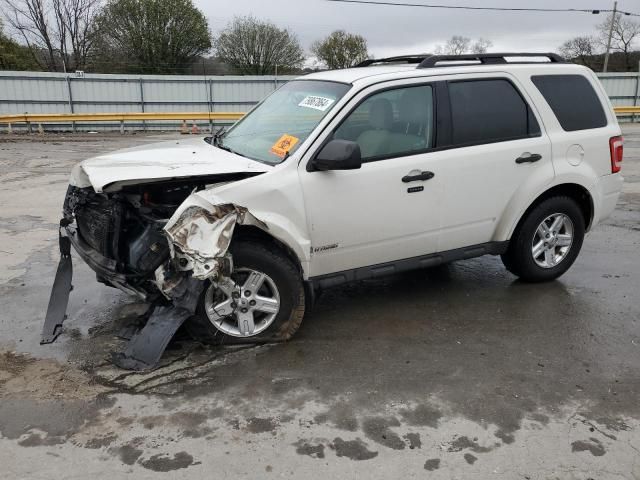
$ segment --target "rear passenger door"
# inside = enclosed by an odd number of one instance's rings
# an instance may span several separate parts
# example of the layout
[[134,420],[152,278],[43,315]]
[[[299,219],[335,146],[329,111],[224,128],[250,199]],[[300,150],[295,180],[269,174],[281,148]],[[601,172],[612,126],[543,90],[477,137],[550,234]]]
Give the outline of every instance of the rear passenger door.
[[501,240],[495,236],[496,229],[505,210],[516,194],[535,176],[540,177],[537,186],[545,182],[551,183],[554,176],[549,137],[542,131],[541,123],[526,94],[518,85],[515,79],[505,74],[492,75],[475,75],[469,78],[448,78],[447,83],[449,100],[447,112],[443,112],[448,119],[450,128],[447,141],[448,147],[431,155],[438,156],[436,175],[443,183],[441,232],[438,250],[443,251]]

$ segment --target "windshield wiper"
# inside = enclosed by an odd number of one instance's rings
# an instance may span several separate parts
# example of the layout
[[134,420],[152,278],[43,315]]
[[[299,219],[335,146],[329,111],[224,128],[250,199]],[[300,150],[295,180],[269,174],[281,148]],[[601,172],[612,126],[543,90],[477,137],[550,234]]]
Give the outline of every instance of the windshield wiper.
[[212,141],[212,145],[220,147],[221,145],[221,141],[222,137],[225,132],[225,128],[226,127],[222,126],[213,134]]
[[216,146],[216,147],[234,154],[247,158],[252,159],[246,155],[234,150],[231,148],[222,144],[222,143],[218,141],[218,142],[213,144]]
[[213,135],[211,138],[211,144],[214,146],[226,151],[248,158],[244,155],[234,150],[227,146],[223,145],[222,139],[225,133],[225,127],[221,126]]
[[221,126],[213,135],[211,138],[211,145],[234,154],[253,160],[256,160],[229,147],[224,145],[222,141],[223,137],[226,132],[224,126]]

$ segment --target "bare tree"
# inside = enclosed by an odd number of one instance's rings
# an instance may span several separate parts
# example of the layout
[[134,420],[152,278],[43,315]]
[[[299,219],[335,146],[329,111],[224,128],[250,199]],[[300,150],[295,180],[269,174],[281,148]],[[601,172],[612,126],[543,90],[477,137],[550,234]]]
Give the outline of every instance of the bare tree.
[[[57,70],[57,55],[52,31],[50,10],[46,4],[46,0],[3,0],[6,19],[9,25],[19,33],[32,53],[35,60],[41,67],[53,71]],[[45,52],[45,57],[43,61],[37,51]]]
[[352,67],[364,61],[369,57],[366,39],[359,35],[349,33],[338,29],[322,40],[315,41],[311,47],[311,52],[330,69],[339,69]]
[[454,35],[443,45],[438,45],[435,50],[435,54],[454,55],[460,55],[470,53],[486,53],[488,49],[492,47],[493,43],[489,40],[483,38],[479,38],[472,42],[472,39],[462,36]]
[[442,52],[446,55],[460,55],[468,52],[470,48],[471,44],[471,39],[463,36],[453,35],[442,48]]
[[43,68],[54,71],[62,69],[85,69],[91,46],[93,20],[100,6],[100,0],[1,0],[4,7],[7,22],[22,38],[38,64]]
[[490,48],[494,45],[493,44],[490,40],[482,38],[478,38],[473,44],[471,47],[471,53],[482,54],[487,52],[489,48]]
[[[632,70],[633,66],[631,63],[631,53],[633,52],[634,46],[640,34],[640,23],[634,21],[626,18],[621,14],[617,14],[613,20],[613,27],[611,41],[611,49],[622,53],[624,58],[625,64],[627,70]],[[606,49],[613,16],[609,15],[608,18],[597,26],[598,34],[598,42]]]
[[231,65],[240,73],[261,75],[274,73],[277,67],[282,72],[296,70],[302,67],[305,59],[303,50],[296,36],[287,29],[282,29],[271,23],[260,21],[253,17],[248,16],[244,17],[237,17],[214,39],[214,48],[217,56],[223,61]]
[[38,68],[28,48],[19,44],[10,38],[6,36],[3,30],[3,22],[0,18],[0,70],[33,70]]
[[597,42],[595,38],[591,36],[579,36],[566,41],[558,48],[562,56],[575,62],[589,67],[594,68],[597,62],[595,58],[597,54]]
[[66,63],[73,69],[85,69],[95,40],[94,20],[100,9],[100,0],[52,0],[61,51]]

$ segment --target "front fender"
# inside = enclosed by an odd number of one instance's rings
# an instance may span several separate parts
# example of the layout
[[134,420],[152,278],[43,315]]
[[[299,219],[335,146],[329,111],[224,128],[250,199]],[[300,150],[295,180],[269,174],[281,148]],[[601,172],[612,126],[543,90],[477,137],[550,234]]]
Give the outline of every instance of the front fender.
[[[172,244],[178,248],[182,254],[188,254],[190,258],[189,266],[194,268],[205,259],[209,261],[220,258],[226,253],[235,224],[252,225],[261,229],[291,249],[299,260],[305,280],[308,276],[310,253],[310,240],[300,228],[289,217],[277,212],[260,208],[260,203],[273,207],[272,203],[252,201],[240,204],[229,199],[232,195],[217,194],[206,190],[190,195],[176,211],[165,228]],[[185,222],[184,213],[199,210],[210,212],[212,221],[208,222]],[[190,232],[188,237],[195,240],[187,249],[187,234],[175,235],[176,227],[180,227],[180,232]],[[207,266],[206,276],[211,275],[216,266],[215,261]]]

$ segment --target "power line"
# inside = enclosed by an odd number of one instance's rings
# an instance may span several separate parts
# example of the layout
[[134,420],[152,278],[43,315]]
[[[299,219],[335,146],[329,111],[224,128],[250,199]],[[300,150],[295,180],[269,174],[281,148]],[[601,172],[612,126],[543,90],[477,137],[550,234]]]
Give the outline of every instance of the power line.
[[[416,7],[427,8],[463,10],[484,11],[499,11],[522,12],[541,12],[564,13],[587,13],[591,14],[608,13],[614,12],[612,9],[586,9],[564,8],[544,8],[508,7],[483,7],[463,5],[422,4],[418,3],[410,3],[392,2],[368,0],[324,0],[331,2],[391,6]],[[640,14],[625,11],[617,10],[617,13],[629,16],[636,16],[640,17]]]

